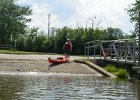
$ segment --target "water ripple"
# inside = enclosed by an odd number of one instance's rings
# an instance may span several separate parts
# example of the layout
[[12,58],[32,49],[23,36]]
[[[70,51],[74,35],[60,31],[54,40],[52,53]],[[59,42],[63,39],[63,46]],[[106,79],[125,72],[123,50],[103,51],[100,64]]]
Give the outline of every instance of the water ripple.
[[0,100],[137,100],[137,94],[135,85],[133,83],[126,81],[120,81],[108,78],[100,77],[94,77],[91,75],[85,76],[64,74],[60,75],[58,74],[52,75],[52,73],[48,75],[45,75],[41,73],[31,73],[27,75],[23,75],[23,73],[19,75],[15,74],[0,74],[0,91],[1,97],[0,95]]

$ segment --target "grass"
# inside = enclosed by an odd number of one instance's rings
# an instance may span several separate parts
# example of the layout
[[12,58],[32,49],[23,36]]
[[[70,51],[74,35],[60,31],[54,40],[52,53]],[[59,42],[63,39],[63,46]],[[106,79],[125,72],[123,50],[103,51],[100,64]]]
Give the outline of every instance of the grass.
[[5,54],[33,54],[33,52],[29,52],[21,51],[7,50],[0,50],[0,53]]
[[[20,54],[29,55],[34,54],[38,55],[36,54],[43,55],[65,55],[63,54],[52,53],[40,52],[34,52],[20,51],[17,50],[15,52],[13,49],[9,50],[1,50],[0,48],[0,54]],[[84,55],[71,55],[69,56],[73,56],[86,57]],[[83,60],[85,60],[84,57]]]
[[51,54],[55,54],[53,53],[48,53],[36,52],[31,52],[23,51],[19,51],[15,50],[17,51],[11,50],[0,50],[0,53],[3,54],[23,54],[27,55],[32,54],[43,54],[41,55],[45,54],[50,55]]
[[127,73],[126,69],[119,68],[119,69],[114,66],[115,65],[106,65],[108,66],[104,67],[105,70],[109,72],[114,74],[115,75],[119,78],[128,78],[128,71]]

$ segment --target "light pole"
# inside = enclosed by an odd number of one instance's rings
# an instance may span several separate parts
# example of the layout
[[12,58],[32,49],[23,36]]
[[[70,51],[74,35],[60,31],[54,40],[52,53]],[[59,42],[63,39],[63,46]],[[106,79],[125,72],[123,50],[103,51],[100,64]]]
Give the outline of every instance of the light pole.
[[92,21],[91,25],[92,25],[91,27],[93,30],[94,26],[94,19],[96,18],[95,16],[92,20],[91,17],[88,21],[87,19],[86,25],[86,29],[89,22],[90,21]]
[[48,38],[50,34],[50,14],[48,14]]
[[94,24],[94,20],[96,17],[92,18],[94,19],[89,19],[92,21],[92,31],[93,33]]

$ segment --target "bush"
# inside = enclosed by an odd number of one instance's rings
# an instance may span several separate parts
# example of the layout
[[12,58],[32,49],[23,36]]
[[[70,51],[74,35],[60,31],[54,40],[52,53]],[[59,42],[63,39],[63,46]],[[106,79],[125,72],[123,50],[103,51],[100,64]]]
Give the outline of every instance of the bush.
[[114,65],[107,65],[104,69],[109,72],[114,73],[118,70],[117,69]]
[[128,78],[128,71],[127,73],[126,69],[118,69],[113,65],[107,65],[104,69],[109,72],[114,74],[119,78]]
[[128,72],[124,69],[118,69],[118,71],[114,74],[119,78],[128,78]]

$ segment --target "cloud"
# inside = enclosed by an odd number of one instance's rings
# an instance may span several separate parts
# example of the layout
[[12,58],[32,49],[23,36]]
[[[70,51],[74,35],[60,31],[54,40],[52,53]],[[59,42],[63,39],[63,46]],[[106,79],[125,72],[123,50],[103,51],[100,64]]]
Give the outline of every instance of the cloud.
[[19,0],[19,3],[22,4],[29,4],[33,10],[33,15],[29,17],[33,18],[32,19],[32,23],[31,21],[30,26],[40,27],[40,30],[43,30],[47,32],[48,22],[48,14],[51,13],[51,27],[57,27],[57,28],[65,26],[71,27],[75,27],[80,26],[80,27],[91,26],[91,22],[87,23],[89,19],[93,19],[96,15],[96,19],[94,19],[94,26],[96,26],[100,20],[101,22],[99,26],[103,28],[112,27],[120,28],[121,29],[125,32],[128,32],[133,29],[133,23],[132,25],[129,21],[129,17],[124,9],[128,7],[128,5],[136,1],[134,0],[38,0]]
[[31,27],[38,27],[40,31],[44,31],[47,32],[48,30],[48,16],[50,13],[51,18],[50,16],[50,23],[51,21],[50,26],[51,27],[55,27],[59,28],[60,26],[60,28],[64,26],[65,20],[64,22],[59,19],[58,16],[52,13],[51,12],[49,8],[49,5],[46,3],[42,4],[34,3],[31,7],[31,8],[33,11],[31,16],[28,17],[32,19],[32,20],[28,25]]
[[[102,21],[100,25],[105,28],[110,26],[112,27],[116,27],[122,29],[126,32],[129,32],[128,27],[131,27],[132,30],[133,23],[132,25],[129,21],[129,16],[128,16],[126,11],[124,9],[128,7],[128,6],[132,1],[134,2],[134,0],[131,0],[131,1],[130,3],[130,0],[107,0],[108,1],[104,0],[78,0],[78,2],[74,5],[76,6],[77,14],[80,17],[78,18],[83,18],[83,21],[87,19],[94,18],[96,15],[96,18],[94,22],[100,22],[98,21],[100,20]],[[96,24],[98,23],[94,23]],[[130,26],[127,26],[128,25]],[[125,28],[126,27],[128,28]]]
[[27,5],[25,4],[31,5],[33,5],[31,4],[35,1],[33,0],[17,0],[17,3],[23,5]]

